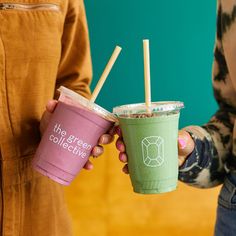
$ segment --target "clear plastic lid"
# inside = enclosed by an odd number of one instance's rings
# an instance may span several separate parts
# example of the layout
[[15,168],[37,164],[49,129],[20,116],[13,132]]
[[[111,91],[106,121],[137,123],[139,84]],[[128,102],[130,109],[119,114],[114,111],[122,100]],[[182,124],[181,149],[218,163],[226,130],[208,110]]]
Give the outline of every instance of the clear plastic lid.
[[96,113],[100,116],[104,118],[113,122],[117,122],[117,118],[111,113],[98,105],[92,102],[86,98],[75,92],[61,85],[59,89],[60,93],[59,101],[61,101],[70,105],[81,106],[88,110],[92,111]]
[[[152,102],[150,107],[147,107],[145,103],[132,104],[124,105],[113,108],[113,112],[116,116],[127,117],[135,117],[135,115],[148,115],[146,117],[150,116],[150,114],[154,116],[164,115],[168,114],[177,113],[184,107],[184,103],[179,101],[164,101],[162,102]],[[137,117],[142,118],[142,116]]]

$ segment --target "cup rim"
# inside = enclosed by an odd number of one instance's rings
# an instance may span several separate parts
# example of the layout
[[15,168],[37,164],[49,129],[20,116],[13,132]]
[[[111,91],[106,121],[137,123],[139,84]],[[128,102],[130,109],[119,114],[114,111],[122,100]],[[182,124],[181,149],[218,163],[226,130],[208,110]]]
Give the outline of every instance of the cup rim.
[[184,103],[180,101],[161,101],[157,102],[153,102],[152,101],[151,106],[147,107],[145,103],[128,104],[119,106],[113,108],[113,114],[117,115],[115,116],[138,114],[145,114],[149,113],[153,114],[162,114],[174,112],[178,111],[179,113],[180,109],[184,108]]
[[63,86],[59,86],[61,87],[58,89],[60,93],[64,94],[63,95],[75,100],[77,102],[84,107],[84,108],[94,112],[103,118],[108,120],[112,122],[117,122],[117,119],[115,115],[98,105],[79,94]]

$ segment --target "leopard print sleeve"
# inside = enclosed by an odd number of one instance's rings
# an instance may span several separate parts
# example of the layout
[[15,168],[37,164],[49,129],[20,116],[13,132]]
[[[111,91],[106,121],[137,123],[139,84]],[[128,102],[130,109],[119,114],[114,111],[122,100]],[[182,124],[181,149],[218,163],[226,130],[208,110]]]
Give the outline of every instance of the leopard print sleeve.
[[179,179],[193,186],[204,188],[212,187],[222,183],[225,176],[225,173],[236,170],[236,130],[235,126],[236,108],[236,5],[234,0],[222,0],[218,2],[217,30],[216,45],[215,43],[213,70],[212,77],[214,93],[215,98],[219,106],[219,109],[209,122],[201,127],[199,126],[190,126],[185,128],[191,135],[195,143],[195,149],[180,169],[179,174]]

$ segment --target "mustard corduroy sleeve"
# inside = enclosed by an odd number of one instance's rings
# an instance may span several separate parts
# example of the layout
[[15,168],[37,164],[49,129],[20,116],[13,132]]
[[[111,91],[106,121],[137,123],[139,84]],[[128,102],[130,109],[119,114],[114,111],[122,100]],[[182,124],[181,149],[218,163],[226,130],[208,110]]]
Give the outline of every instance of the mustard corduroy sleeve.
[[62,48],[60,64],[59,64],[57,80],[56,85],[56,89],[62,85],[75,91],[86,97],[90,97],[90,85],[92,77],[92,69],[90,47],[88,30],[86,17],[84,4],[83,0],[70,0],[65,20],[63,33],[62,36]]

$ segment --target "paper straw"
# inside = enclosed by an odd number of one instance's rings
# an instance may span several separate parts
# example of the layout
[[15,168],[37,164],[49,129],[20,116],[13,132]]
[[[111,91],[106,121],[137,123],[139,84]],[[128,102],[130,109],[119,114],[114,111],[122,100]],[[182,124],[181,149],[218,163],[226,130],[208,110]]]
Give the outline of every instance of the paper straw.
[[94,90],[91,97],[90,102],[95,102],[96,99],[104,83],[112,68],[122,48],[118,46],[117,45],[113,53],[104,70]]
[[145,89],[145,101],[147,108],[148,112],[150,110],[151,104],[151,95],[150,78],[150,59],[149,44],[149,40],[145,39],[144,41],[143,39],[143,44],[144,62],[144,71]]

